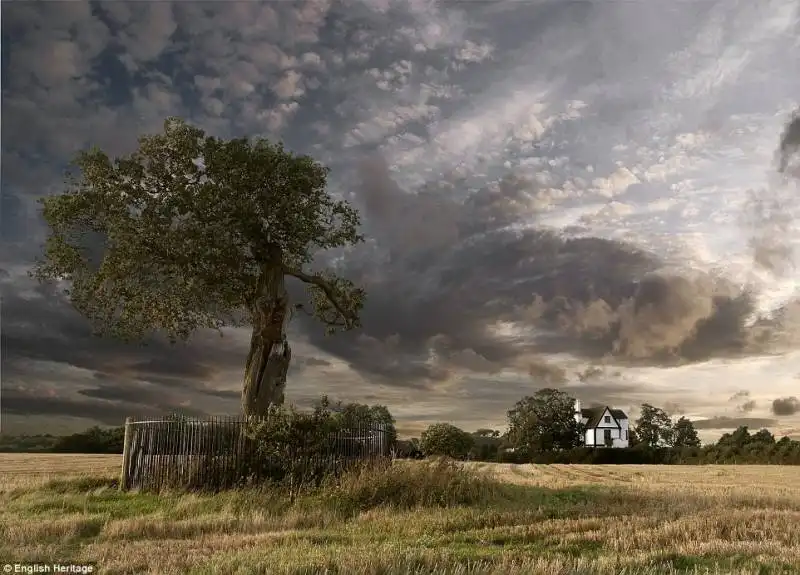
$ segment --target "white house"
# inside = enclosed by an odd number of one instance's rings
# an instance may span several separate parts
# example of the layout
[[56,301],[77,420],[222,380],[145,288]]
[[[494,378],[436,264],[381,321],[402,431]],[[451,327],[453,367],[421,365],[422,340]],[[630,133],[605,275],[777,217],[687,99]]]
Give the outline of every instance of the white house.
[[585,435],[584,442],[587,447],[605,447],[624,448],[629,446],[629,423],[627,415],[620,409],[612,409],[607,406],[588,408],[581,408],[580,400],[575,401],[575,420],[585,425]]

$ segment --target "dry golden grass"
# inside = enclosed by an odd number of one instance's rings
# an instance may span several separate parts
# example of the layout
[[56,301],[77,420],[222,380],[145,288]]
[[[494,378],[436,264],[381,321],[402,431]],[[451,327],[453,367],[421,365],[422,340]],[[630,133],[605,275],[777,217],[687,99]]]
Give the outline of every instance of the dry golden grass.
[[22,487],[31,487],[44,484],[51,480],[67,477],[91,476],[98,477],[115,477],[119,476],[122,459],[120,455],[47,454],[0,453],[0,493]]
[[[340,485],[292,502],[278,492],[239,491],[215,495],[118,493],[107,481],[118,474],[118,456],[0,456],[0,556],[21,560],[82,560],[99,562],[105,573],[448,573],[645,574],[668,573],[800,573],[800,468],[772,466],[628,466],[467,464],[474,475],[449,466],[432,467],[418,462],[399,462],[389,469],[373,469],[346,477]],[[74,480],[48,483],[42,478],[51,473]]]
[[800,501],[800,469],[796,466],[761,465],[588,465],[538,464],[516,465],[484,463],[470,463],[466,465],[480,472],[488,473],[505,482],[557,489],[584,485],[616,487],[633,486],[644,492],[685,496],[734,497],[765,497],[786,500]]

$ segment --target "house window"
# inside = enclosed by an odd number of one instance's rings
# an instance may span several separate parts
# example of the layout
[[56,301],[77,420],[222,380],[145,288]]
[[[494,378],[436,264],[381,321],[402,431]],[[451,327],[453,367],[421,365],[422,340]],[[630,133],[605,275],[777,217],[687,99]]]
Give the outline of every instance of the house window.
[[625,433],[625,440],[628,440],[628,431],[626,428]]
[[604,419],[605,423],[611,423],[611,417],[609,416],[605,416]]

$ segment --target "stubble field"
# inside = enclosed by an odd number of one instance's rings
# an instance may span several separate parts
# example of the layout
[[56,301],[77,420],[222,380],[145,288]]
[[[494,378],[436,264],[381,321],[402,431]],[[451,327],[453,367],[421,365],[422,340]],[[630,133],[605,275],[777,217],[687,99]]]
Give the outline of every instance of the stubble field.
[[121,459],[117,456],[0,454],[0,561],[95,561],[104,573],[279,573],[408,573],[511,574],[800,573],[800,467],[762,466],[629,466],[465,464],[467,471],[452,465],[405,462],[351,474],[336,485],[291,501],[281,493],[244,490],[213,495],[119,493],[114,486]]

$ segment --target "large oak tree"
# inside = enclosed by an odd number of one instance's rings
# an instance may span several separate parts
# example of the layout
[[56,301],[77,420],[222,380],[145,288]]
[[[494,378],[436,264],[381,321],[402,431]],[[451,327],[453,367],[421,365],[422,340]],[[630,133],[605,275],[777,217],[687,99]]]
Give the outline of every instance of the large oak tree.
[[533,396],[526,396],[516,403],[513,409],[508,412],[508,421],[509,425],[508,436],[511,445],[520,451],[528,453],[561,449],[568,449],[580,446],[584,428],[575,418],[575,399],[564,392],[553,388],[544,388],[535,392]]
[[332,331],[357,328],[365,291],[329,271],[313,272],[307,269],[317,251],[351,245],[364,240],[358,233],[359,213],[346,202],[332,197],[326,190],[327,169],[309,157],[294,154],[264,139],[219,139],[174,117],[165,120],[163,133],[141,137],[135,153],[113,159],[97,148],[79,153],[74,163],[79,171],[69,178],[64,193],[43,199],[43,212],[50,229],[44,252],[33,273],[40,281],[67,280],[72,305],[91,321],[97,332],[127,339],[140,339],[153,332],[165,333],[171,341],[184,340],[199,329],[252,325],[252,337],[244,375],[242,406],[245,415],[263,415],[271,404],[282,404],[291,354],[286,332],[292,312],[303,304],[291,306],[285,282],[289,275],[307,284],[313,314]]

